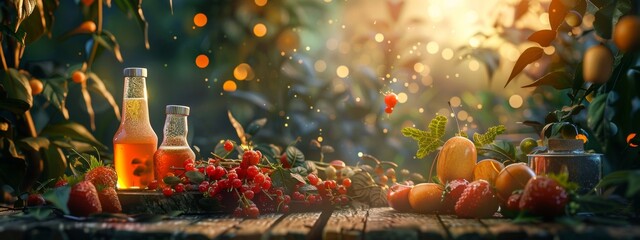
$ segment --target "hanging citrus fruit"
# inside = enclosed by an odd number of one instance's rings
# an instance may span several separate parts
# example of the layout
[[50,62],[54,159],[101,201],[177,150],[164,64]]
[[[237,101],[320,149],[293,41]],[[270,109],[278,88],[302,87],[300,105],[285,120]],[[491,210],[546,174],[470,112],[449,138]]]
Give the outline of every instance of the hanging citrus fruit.
[[636,49],[640,48],[640,17],[636,16],[628,15],[620,18],[615,27],[613,34],[613,41],[620,51],[624,52],[636,50]]
[[32,79],[28,81],[30,82],[29,83],[31,88],[31,94],[34,96],[40,94],[43,90],[43,84],[40,80],[36,79]]
[[584,81],[594,83],[601,84],[606,82],[612,76],[614,58],[612,53],[606,46],[602,45],[597,45],[588,49],[585,53],[583,57],[583,73]]
[[85,82],[86,80],[86,76],[84,72],[77,70],[72,73],[71,79],[74,83],[81,84]]

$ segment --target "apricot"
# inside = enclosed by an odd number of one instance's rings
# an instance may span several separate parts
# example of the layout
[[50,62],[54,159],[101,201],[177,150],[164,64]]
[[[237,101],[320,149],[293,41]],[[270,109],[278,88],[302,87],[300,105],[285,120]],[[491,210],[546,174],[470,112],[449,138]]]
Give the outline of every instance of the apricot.
[[610,77],[611,77],[613,69],[614,59],[612,52],[606,46],[602,45],[597,45],[588,49],[585,53],[583,57],[583,77],[585,82],[595,83],[600,84],[607,82]]
[[387,194],[387,199],[389,206],[397,211],[404,212],[408,212],[412,210],[409,200],[409,196],[412,186],[396,184],[392,186]]
[[415,212],[422,213],[435,213],[440,209],[441,205],[441,201],[443,190],[442,186],[435,183],[422,183],[416,185],[410,190],[408,199],[411,207]]
[[43,84],[40,80],[36,79],[32,79],[28,81],[30,82],[29,83],[31,88],[31,94],[34,96],[39,94],[42,93],[43,89]]
[[465,179],[469,181],[473,181],[474,173],[473,174],[477,159],[477,154],[475,146],[472,141],[464,137],[457,136],[451,138],[445,142],[437,158],[437,175],[441,182],[444,183],[456,179]]
[[496,160],[492,159],[486,159],[478,162],[475,167],[473,172],[474,174],[474,181],[481,180],[479,179],[485,180],[490,183],[491,187],[495,185],[495,180],[499,173],[504,168],[504,164]]
[[528,181],[536,176],[533,170],[523,163],[515,163],[509,165],[502,169],[498,175],[495,180],[495,187],[498,199],[503,203],[505,203],[511,195],[513,191],[524,189]]
[[620,51],[624,52],[636,50],[640,47],[640,16],[627,15],[619,19],[614,29],[613,34],[613,41],[617,47]]

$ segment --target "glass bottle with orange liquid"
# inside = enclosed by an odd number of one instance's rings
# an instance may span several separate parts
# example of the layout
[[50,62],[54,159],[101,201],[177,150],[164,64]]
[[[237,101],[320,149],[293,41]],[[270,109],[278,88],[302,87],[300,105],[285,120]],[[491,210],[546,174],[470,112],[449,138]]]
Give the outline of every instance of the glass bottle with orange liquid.
[[185,106],[173,105],[166,105],[166,119],[163,132],[164,136],[163,141],[154,156],[154,162],[155,176],[159,183],[162,183],[162,179],[169,173],[175,172],[171,167],[180,168],[184,167],[183,162],[188,159],[195,160],[195,155],[189,146],[186,138],[188,132],[187,117],[189,114],[190,108]]
[[121,123],[113,139],[114,147],[114,165],[118,176],[117,185],[117,189],[143,189],[154,179],[153,162],[153,156],[157,148],[158,139],[150,124],[147,99],[146,82],[147,72],[147,68],[124,68],[124,88],[122,114],[122,118]]

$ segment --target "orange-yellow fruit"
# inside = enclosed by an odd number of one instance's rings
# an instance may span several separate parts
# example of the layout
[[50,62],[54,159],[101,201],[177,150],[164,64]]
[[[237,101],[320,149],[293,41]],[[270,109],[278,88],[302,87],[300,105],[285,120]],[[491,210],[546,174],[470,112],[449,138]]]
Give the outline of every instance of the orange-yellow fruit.
[[77,33],[91,33],[95,32],[97,28],[96,24],[92,21],[85,21],[76,29]]
[[567,24],[568,25],[572,27],[577,27],[581,25],[582,21],[582,15],[576,11],[575,10],[571,10],[565,17],[565,19],[564,19]]
[[40,80],[36,79],[32,79],[28,81],[30,82],[29,83],[31,88],[31,94],[35,96],[36,95],[40,94],[43,90],[43,84]]
[[628,15],[620,18],[615,27],[613,33],[613,41],[619,50],[623,52],[632,51],[640,48],[640,16]]
[[420,213],[434,213],[440,209],[441,203],[442,194],[444,189],[440,185],[433,183],[422,183],[416,185],[410,190],[409,195],[409,203],[414,211]]
[[535,172],[524,163],[515,163],[507,166],[499,173],[495,180],[495,184],[496,192],[498,198],[502,203],[506,203],[512,192],[517,190],[524,189],[527,183],[531,178],[535,177]]
[[485,180],[491,184],[492,186],[495,185],[495,180],[499,173],[504,168],[504,164],[496,160],[492,159],[486,159],[478,162],[475,167],[473,172],[474,174],[474,182],[481,179]]
[[81,71],[78,70],[73,72],[71,78],[74,83],[81,84],[85,82],[87,78],[86,77],[85,73]]
[[477,159],[477,154],[475,146],[472,141],[464,137],[457,136],[451,138],[445,142],[437,158],[437,175],[441,182],[444,183],[456,179],[465,179],[472,182],[474,176],[473,171],[475,167]]
[[605,83],[611,77],[613,69],[614,58],[612,53],[606,46],[602,45],[597,45],[588,49],[585,53],[583,57],[583,77],[585,82],[588,82],[600,84]]

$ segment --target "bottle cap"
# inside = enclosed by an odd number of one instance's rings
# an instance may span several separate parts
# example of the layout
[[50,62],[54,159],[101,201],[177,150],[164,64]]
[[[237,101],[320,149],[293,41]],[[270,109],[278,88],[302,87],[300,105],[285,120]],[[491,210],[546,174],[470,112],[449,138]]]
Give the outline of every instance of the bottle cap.
[[190,109],[188,106],[174,105],[167,105],[166,108],[166,114],[176,114],[188,116],[190,111]]
[[123,72],[124,76],[127,77],[147,77],[147,69],[145,68],[132,67],[130,68],[125,68]]

